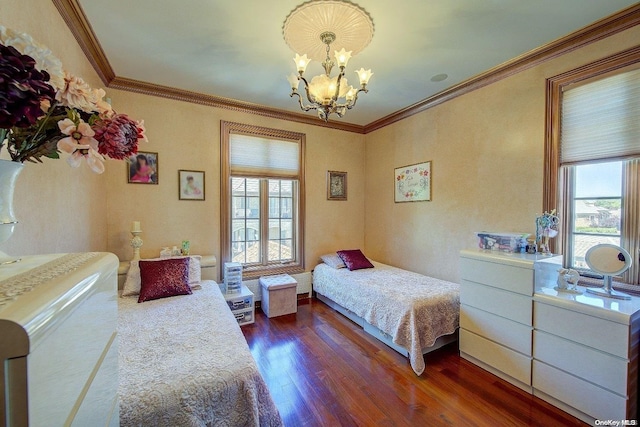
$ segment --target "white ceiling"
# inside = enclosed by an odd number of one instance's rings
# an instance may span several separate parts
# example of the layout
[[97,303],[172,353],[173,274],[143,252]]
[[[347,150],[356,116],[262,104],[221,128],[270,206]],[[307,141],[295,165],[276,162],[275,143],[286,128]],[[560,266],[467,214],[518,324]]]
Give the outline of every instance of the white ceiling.
[[[348,63],[347,78],[356,84],[355,68],[371,68],[374,73],[369,84],[370,93],[361,95],[356,107],[339,120],[360,125],[365,125],[424,99],[533,49],[555,40],[636,3],[626,0],[357,0],[373,17],[375,33],[371,44]],[[297,102],[289,97],[290,90],[285,76],[294,71],[293,55],[281,36],[284,18],[303,0],[80,0],[81,5],[114,71],[116,76],[223,97],[300,113]],[[312,62],[306,72],[311,76],[322,72],[320,64]],[[431,77],[445,72],[449,77],[441,82],[432,82]]]

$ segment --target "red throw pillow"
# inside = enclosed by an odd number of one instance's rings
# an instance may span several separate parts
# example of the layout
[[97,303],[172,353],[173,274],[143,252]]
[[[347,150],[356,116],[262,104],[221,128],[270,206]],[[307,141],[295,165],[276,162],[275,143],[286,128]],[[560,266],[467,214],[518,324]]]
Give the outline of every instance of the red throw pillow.
[[139,261],[141,284],[141,288],[138,303],[172,296],[192,294],[189,284],[189,258],[181,258],[179,259],[168,259],[157,261]]
[[374,268],[374,266],[364,255],[358,248],[354,250],[346,250],[338,251],[337,254],[343,261],[347,267],[350,271],[357,270],[361,269]]

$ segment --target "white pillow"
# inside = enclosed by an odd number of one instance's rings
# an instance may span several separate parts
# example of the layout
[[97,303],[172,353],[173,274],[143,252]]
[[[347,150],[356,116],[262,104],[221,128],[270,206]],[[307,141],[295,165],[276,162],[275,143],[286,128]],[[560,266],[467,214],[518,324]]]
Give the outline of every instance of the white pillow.
[[[140,270],[138,260],[133,260],[131,262],[123,288],[122,296],[131,296],[140,294],[141,284]],[[195,255],[193,256],[183,256],[169,257],[172,258],[189,258],[189,284],[192,289],[197,288],[201,281],[201,255]],[[152,259],[146,259],[143,261],[158,261],[167,259],[169,258],[156,258]]]
[[342,268],[346,268],[346,266],[340,257],[335,253],[333,254],[327,254],[320,257],[324,263],[333,268],[338,269]]

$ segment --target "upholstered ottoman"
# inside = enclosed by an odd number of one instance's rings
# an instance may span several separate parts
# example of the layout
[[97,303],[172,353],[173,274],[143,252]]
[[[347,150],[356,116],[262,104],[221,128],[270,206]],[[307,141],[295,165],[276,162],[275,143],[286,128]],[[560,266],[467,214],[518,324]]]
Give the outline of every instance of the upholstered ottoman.
[[286,273],[280,275],[264,276],[259,278],[259,282],[262,292],[261,306],[263,311],[269,318],[295,313],[297,312],[297,281]]

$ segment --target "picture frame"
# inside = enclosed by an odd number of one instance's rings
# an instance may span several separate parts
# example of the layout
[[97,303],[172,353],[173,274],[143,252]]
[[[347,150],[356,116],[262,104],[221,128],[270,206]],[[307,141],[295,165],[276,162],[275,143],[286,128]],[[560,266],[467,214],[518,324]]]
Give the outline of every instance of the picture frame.
[[190,200],[205,201],[205,171],[185,170],[178,170],[179,188],[179,200]]
[[158,174],[159,158],[157,152],[142,152],[140,151],[136,154],[129,156],[126,169],[127,173],[127,182],[131,184],[153,184],[157,185],[159,181],[159,172]]
[[394,199],[395,203],[429,201],[431,201],[432,173],[432,161],[424,162],[395,168],[394,172]]
[[327,200],[346,201],[347,199],[347,172],[335,171],[327,171]]

